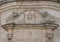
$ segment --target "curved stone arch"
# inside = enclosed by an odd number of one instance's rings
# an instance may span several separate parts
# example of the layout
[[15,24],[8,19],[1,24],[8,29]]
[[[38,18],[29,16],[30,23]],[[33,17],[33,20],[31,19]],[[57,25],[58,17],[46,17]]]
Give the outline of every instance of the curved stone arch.
[[[36,4],[33,4],[31,5],[31,3],[28,3],[29,5],[26,4],[24,5],[24,2],[23,5],[21,6],[21,3],[20,4],[15,2],[7,3],[0,6],[0,15],[2,12],[7,11],[7,10],[16,9],[17,8],[17,9],[28,9],[31,8],[31,9],[41,9],[42,8],[42,9],[45,8],[45,9],[53,9],[54,10],[60,11],[60,3],[55,3],[56,2],[40,1],[39,3]],[[36,6],[36,7],[32,7],[32,6]],[[29,5],[31,6],[29,7]],[[34,2],[33,2],[34,3]],[[6,6],[5,5],[6,5]],[[21,6],[21,7],[20,7]],[[27,7],[26,6],[27,6]]]

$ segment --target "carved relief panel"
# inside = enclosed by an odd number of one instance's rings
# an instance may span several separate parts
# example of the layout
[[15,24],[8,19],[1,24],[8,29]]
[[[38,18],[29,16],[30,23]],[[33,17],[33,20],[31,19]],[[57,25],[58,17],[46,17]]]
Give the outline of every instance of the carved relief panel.
[[[17,11],[13,11],[11,15],[10,16],[6,18],[6,23],[10,23],[23,24],[39,24],[43,22],[49,21],[53,21],[54,23],[53,17],[49,15],[49,13],[42,10],[40,11],[38,10],[33,10],[35,9],[31,10],[33,9],[29,9],[25,10],[20,10],[19,12]],[[42,11],[43,11],[43,13],[41,12]],[[20,12],[21,11],[23,12]]]
[[23,13],[19,15],[18,20],[17,18],[14,22],[18,24],[20,23],[21,24],[37,24],[43,22],[44,19],[39,11],[35,10],[26,10],[22,12]]
[[7,23],[13,23],[14,22],[18,24],[21,23],[22,24],[26,23],[27,24],[31,23],[32,24],[39,23],[43,22],[43,17],[42,17],[40,12],[36,10],[26,10],[22,12],[20,12],[18,13],[17,11],[12,13],[12,16],[11,14],[8,18],[7,16],[6,22],[7,20]]

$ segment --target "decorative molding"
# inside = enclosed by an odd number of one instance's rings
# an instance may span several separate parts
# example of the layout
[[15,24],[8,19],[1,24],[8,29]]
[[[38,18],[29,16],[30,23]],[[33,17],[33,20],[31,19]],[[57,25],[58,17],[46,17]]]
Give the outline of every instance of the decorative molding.
[[[20,8],[21,3],[15,3],[15,2],[4,4],[1,6],[0,5],[1,9],[0,7],[0,13],[3,13],[5,11],[18,8],[19,9],[28,9],[26,8],[30,9],[28,8],[33,9],[37,9],[46,8],[44,9],[48,8],[46,9],[51,9],[55,10],[60,11],[60,3],[51,2],[45,1],[39,1],[41,2],[37,2],[34,4],[28,3],[27,5],[27,2],[24,2],[22,6]],[[33,1],[33,3],[34,3],[34,2]],[[30,6],[30,4],[31,4],[31,5]]]

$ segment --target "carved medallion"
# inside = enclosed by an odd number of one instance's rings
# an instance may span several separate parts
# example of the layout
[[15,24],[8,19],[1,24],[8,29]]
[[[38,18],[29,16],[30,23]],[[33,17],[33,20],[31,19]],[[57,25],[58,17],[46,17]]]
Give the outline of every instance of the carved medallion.
[[36,15],[34,14],[35,12],[31,10],[30,10],[26,12],[25,11],[24,18],[26,18],[26,20],[30,21],[34,19],[36,19]]

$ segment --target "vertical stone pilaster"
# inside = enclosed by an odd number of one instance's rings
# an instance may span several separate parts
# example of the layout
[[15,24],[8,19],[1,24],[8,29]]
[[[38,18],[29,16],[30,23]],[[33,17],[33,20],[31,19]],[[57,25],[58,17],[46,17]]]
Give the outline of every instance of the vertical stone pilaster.
[[4,26],[4,27],[8,34],[7,35],[8,42],[13,42],[13,36],[14,24],[9,25],[5,24],[8,26]]
[[8,36],[8,42],[13,42],[12,37],[13,39],[13,27],[8,27],[9,29],[8,28],[8,33],[7,38]]
[[53,33],[52,29],[47,29],[46,36],[47,38],[46,42],[53,42]]
[[46,25],[47,30],[46,28],[46,42],[53,42],[53,35],[54,37],[53,31],[59,26],[56,24],[50,24]]

